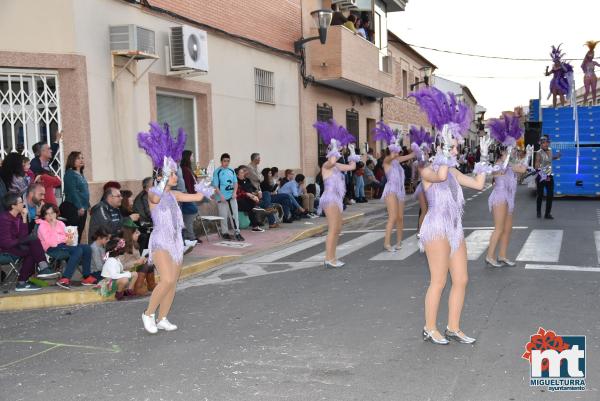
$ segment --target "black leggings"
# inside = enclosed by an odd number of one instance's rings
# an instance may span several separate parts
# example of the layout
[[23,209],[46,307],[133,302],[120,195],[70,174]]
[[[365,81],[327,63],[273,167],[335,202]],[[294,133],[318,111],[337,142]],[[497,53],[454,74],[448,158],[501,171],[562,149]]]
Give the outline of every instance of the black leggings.
[[260,225],[257,218],[256,214],[253,209],[256,205],[255,203],[246,197],[242,198],[237,199],[238,206],[238,210],[243,211],[247,213],[252,227],[256,227]]
[[541,208],[544,192],[544,188],[546,188],[546,201],[545,216],[550,215],[552,206],[554,189],[554,184],[553,177],[549,176],[548,180],[541,180],[540,177],[536,177],[537,187],[537,213],[541,215]]

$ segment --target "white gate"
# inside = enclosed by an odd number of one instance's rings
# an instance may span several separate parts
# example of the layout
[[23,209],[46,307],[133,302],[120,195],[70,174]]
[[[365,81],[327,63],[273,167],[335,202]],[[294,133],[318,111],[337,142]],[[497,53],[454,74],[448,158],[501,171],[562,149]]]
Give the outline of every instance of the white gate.
[[[16,70],[0,69],[0,158],[4,158],[9,152],[17,152],[30,158],[34,157],[31,148],[33,144],[42,141],[51,144],[55,139],[57,134],[62,128],[59,101],[59,90],[58,75],[56,71],[32,70]],[[50,167],[62,179],[64,170],[63,157],[63,150],[61,145],[58,155],[54,155],[56,162],[52,163]]]

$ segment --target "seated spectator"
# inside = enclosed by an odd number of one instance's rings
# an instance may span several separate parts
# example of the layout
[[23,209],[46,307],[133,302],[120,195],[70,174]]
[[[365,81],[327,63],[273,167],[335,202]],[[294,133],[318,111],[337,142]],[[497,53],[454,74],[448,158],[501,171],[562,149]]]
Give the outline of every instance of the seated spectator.
[[23,164],[25,173],[28,178],[29,184],[30,184],[35,181],[35,174],[31,169],[31,161],[28,157],[24,156],[23,157]]
[[343,26],[355,33],[357,32],[355,25],[357,19],[355,15],[351,14],[347,17],[347,20],[344,24],[343,22]]
[[147,265],[147,257],[142,257],[140,251],[139,239],[141,234],[136,224],[128,220],[123,227],[123,238],[125,242],[124,254],[118,257],[126,271],[133,271],[137,272],[137,278],[134,287],[135,295],[145,296],[149,288],[147,287],[146,280],[147,275],[154,272],[154,265]]
[[280,179],[279,184],[280,188],[288,182],[294,180],[294,174],[293,170],[290,169],[286,169],[284,173],[284,176]]
[[106,244],[106,249],[108,256],[103,266],[102,273],[103,280],[99,284],[101,296],[110,297],[113,293],[118,301],[122,300],[127,296],[134,296],[134,287],[137,277],[137,273],[133,272],[125,271],[118,257],[124,253],[125,241],[119,238],[113,238]]
[[5,184],[3,180],[1,178],[0,181],[0,212],[4,212],[5,210],[2,202],[1,201],[7,193],[7,189]]
[[122,190],[120,191],[122,200],[121,205],[119,208],[123,217],[128,217],[132,214],[134,213],[133,208],[133,203],[132,199],[133,195],[132,191],[128,190]]
[[262,176],[259,172],[258,167],[261,161],[260,153],[252,153],[250,157],[251,161],[247,166],[247,177],[254,187],[260,190],[260,187]]
[[317,217],[314,213],[314,195],[307,193],[305,186],[305,177],[303,174],[299,174],[294,178],[283,185],[278,193],[288,194],[292,195],[296,200],[298,202],[302,204],[302,209],[307,213],[308,217]]
[[38,182],[42,184],[44,188],[45,197],[43,202],[58,205],[55,193],[55,189],[60,188],[62,183],[60,177],[56,176],[52,171],[46,170],[43,169],[37,178]]
[[152,186],[153,181],[151,177],[146,177],[142,182],[142,190],[136,197],[133,204],[133,212],[139,214],[140,217],[138,221],[140,228],[140,233],[141,231],[139,242],[141,249],[147,249],[148,247],[150,231],[150,227],[152,227],[152,220],[148,200],[148,192]]
[[103,185],[103,192],[110,188],[114,188],[120,191],[122,187],[120,183],[116,181],[109,181]]
[[[91,212],[91,217],[88,237],[91,237],[97,231],[100,226],[105,226],[112,236],[119,236],[122,227],[125,220],[119,208],[120,208],[122,201],[122,196],[119,190],[113,187],[108,187],[99,203],[92,207]],[[139,221],[139,215],[133,212],[128,218],[134,221]]]
[[332,14],[331,26],[342,25],[347,22],[347,18],[344,16],[342,12],[338,10],[337,5],[332,5],[333,15]]
[[8,154],[4,159],[0,172],[0,176],[8,191],[23,197],[29,185],[29,179],[25,172],[23,156],[14,152]]
[[361,24],[360,29],[356,32],[359,34],[367,40],[371,42],[373,42],[373,37],[372,32],[370,28],[370,21],[368,15],[364,15],[361,19]]
[[36,224],[36,220],[40,218],[41,209],[45,202],[45,189],[43,185],[39,182],[35,182],[27,188],[26,195],[26,200],[25,205],[28,211],[28,226],[29,232],[32,232]]
[[29,278],[35,274],[37,265],[38,273],[38,278],[49,278],[57,276],[52,272],[48,266],[43,248],[41,242],[35,237],[29,235],[29,231],[27,225],[27,210],[22,199],[17,194],[11,193],[7,193],[2,200],[3,206],[6,211],[0,214],[0,253],[5,253],[13,256],[22,258],[22,265],[19,272],[17,285],[15,290],[19,292],[24,291],[33,291],[42,289],[35,284],[28,282]]
[[355,195],[356,201],[359,203],[363,203],[367,202],[364,189],[365,187],[364,177],[365,173],[365,166],[363,162],[359,161],[356,165],[356,169],[354,172],[354,177],[355,183],[354,181]]
[[271,200],[274,203],[281,205],[283,212],[283,223],[292,223],[292,201],[288,194],[278,194],[277,191],[278,186],[272,175],[272,169],[268,168],[264,168],[261,173],[263,179],[261,183],[261,188],[263,195],[270,194]]
[[40,213],[41,217],[38,221],[39,226],[37,234],[44,250],[48,255],[55,258],[59,258],[66,253],[68,254],[67,265],[63,273],[62,278],[58,280],[56,284],[63,288],[70,289],[71,285],[71,279],[77,267],[81,264],[83,279],[81,284],[85,286],[95,285],[98,281],[91,273],[91,249],[89,245],[85,244],[73,245],[75,239],[67,237],[65,224],[61,221],[57,219],[59,211],[57,206],[50,204],[45,204],[41,209]]
[[375,166],[373,161],[369,159],[366,164],[366,168],[364,169],[365,175],[364,174],[365,184],[365,188],[373,188],[373,198],[380,198],[383,187],[380,181],[375,177],[374,170]]
[[271,174],[274,187],[274,191],[276,191],[278,190],[280,185],[279,170],[277,167],[271,167]]
[[105,227],[99,227],[95,233],[89,239],[94,242],[90,245],[92,258],[91,259],[91,275],[95,277],[98,281],[102,280],[101,272],[104,264],[104,260],[106,252],[105,249],[106,245],[111,238],[110,234]]
[[258,206],[260,200],[257,195],[246,191],[241,184],[246,178],[247,170],[246,166],[239,166],[237,170],[237,179],[238,183],[236,197],[239,210],[247,213],[251,223],[252,231],[259,232],[265,232],[261,227],[257,217],[257,212],[264,210]]
[[60,141],[62,139],[63,135],[62,131],[57,134],[54,142],[50,146],[45,142],[38,142],[32,146],[32,150],[35,156],[31,161],[31,169],[36,176],[41,174],[42,170],[51,170],[51,166],[55,158],[58,154]]

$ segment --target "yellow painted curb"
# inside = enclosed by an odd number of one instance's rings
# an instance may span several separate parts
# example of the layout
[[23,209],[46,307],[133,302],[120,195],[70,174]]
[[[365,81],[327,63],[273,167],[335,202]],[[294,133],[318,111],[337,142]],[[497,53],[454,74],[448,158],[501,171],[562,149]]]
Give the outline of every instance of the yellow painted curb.
[[[13,294],[0,297],[0,312],[49,308],[53,308],[77,305],[95,303],[114,301],[114,298],[109,298],[103,297],[96,292],[90,289],[61,291],[37,294]],[[244,256],[250,256],[249,255],[233,255],[219,256],[188,265],[183,267],[179,280],[183,280],[202,273],[222,264],[228,263]],[[299,233],[289,239],[278,245],[282,245],[311,237],[322,233],[327,230],[327,225],[323,224],[318,226],[310,228]],[[363,216],[365,213],[357,213],[343,218],[343,223],[347,223]],[[157,274],[156,280],[160,279]]]

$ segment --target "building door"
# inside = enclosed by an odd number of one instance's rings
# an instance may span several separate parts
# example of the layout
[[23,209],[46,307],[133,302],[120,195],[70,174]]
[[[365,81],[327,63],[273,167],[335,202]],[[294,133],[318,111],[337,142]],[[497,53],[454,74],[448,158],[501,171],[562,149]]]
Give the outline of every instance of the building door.
[[360,147],[359,124],[359,113],[354,108],[346,110],[346,128],[350,134],[352,134],[355,138],[355,142],[358,146],[357,153],[360,153]]
[[[8,153],[17,152],[30,158],[34,157],[31,148],[33,144],[42,141],[50,144],[55,140],[57,133],[62,129],[61,120],[58,75],[56,71],[36,71],[0,69],[0,158],[4,158]],[[62,178],[64,170],[63,163],[63,150],[61,145],[58,155],[55,155],[55,162],[50,165],[53,172]]]
[[374,130],[376,126],[376,121],[375,119],[367,118],[367,141],[368,147],[369,149],[373,149],[374,153],[378,153],[379,149],[377,149],[377,142],[374,138],[373,139],[374,135],[373,129]]
[[167,123],[170,128],[171,136],[177,137],[179,128],[183,129],[187,136],[185,149],[192,151],[195,160],[199,160],[196,123],[197,123],[195,98],[192,96],[187,96],[180,94],[174,94],[166,92],[159,92],[157,95],[157,119],[160,124]]

